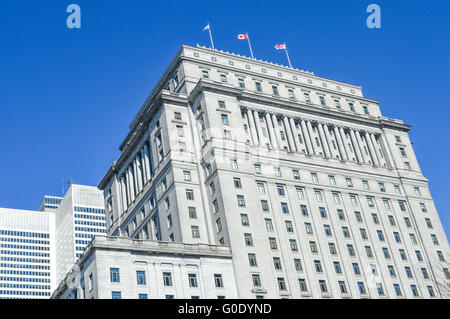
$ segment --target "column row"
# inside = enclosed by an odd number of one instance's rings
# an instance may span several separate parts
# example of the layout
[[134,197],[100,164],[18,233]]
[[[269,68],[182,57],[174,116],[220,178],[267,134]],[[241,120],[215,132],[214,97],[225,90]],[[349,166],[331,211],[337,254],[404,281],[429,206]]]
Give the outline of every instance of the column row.
[[[353,161],[363,164],[369,164],[375,166],[384,166],[391,167],[391,162],[388,156],[386,141],[383,135],[366,131],[362,131],[351,128],[298,118],[247,108],[244,113],[248,125],[252,145],[259,146],[265,142],[275,149],[285,149],[290,152],[300,152],[309,155],[318,155],[328,158],[337,158],[344,161]],[[264,129],[268,132],[267,137],[263,137],[262,130]]]
[[122,213],[126,211],[127,209],[150,180],[153,172],[151,157],[151,144],[150,137],[145,139],[145,140],[141,148],[136,153],[123,172],[119,179],[120,185],[120,198],[122,205]]

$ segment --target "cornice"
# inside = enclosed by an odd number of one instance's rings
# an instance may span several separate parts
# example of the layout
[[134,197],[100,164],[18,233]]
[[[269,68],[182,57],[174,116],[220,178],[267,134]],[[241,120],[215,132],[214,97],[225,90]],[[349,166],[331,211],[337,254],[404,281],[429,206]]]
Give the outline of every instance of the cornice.
[[[234,96],[241,102],[248,103],[258,103],[285,109],[290,111],[299,112],[303,112],[308,114],[315,115],[331,119],[372,126],[378,128],[391,127],[400,130],[408,130],[412,127],[395,120],[384,117],[376,117],[371,118],[360,116],[356,114],[335,110],[328,108],[313,107],[310,103],[305,103],[295,100],[290,100],[252,92],[244,89],[227,86],[208,80],[201,79],[192,91],[188,98],[189,102],[193,102],[196,97],[203,91],[214,91],[223,93]],[[243,104],[244,108],[249,106]]]
[[[252,58],[245,56],[241,56],[241,55],[216,49],[213,49],[197,45],[196,47],[188,45],[183,45],[183,47],[193,50],[207,52],[218,56],[231,58],[234,59],[239,60],[242,62],[257,64],[264,67],[271,68],[277,71],[289,72],[293,74],[308,77],[319,80],[323,81],[327,81],[339,85],[343,85],[351,87],[355,89],[359,89],[363,88],[359,85],[353,84],[322,77],[317,75],[312,72],[286,66],[267,61],[260,59]],[[258,72],[254,74],[260,75]],[[217,65],[217,63],[211,63]],[[338,90],[333,92],[339,92]],[[285,78],[280,78],[283,80]]]
[[[290,85],[296,87],[301,87],[316,91],[325,92],[331,95],[338,95],[341,97],[350,99],[355,100],[360,100],[369,103],[374,103],[379,104],[379,101],[375,99],[371,99],[363,96],[349,94],[345,92],[330,89],[326,87],[321,87],[315,86],[305,83],[298,82],[284,78],[278,78],[262,73],[253,72],[247,69],[237,68],[230,65],[222,65],[212,61],[202,60],[202,59],[185,56],[180,56],[180,60],[192,62],[197,64],[206,65],[210,67],[215,67],[223,69],[227,69],[231,72],[238,72],[243,73],[247,76],[252,77],[256,77],[259,79],[265,79],[269,81],[275,81],[278,83],[282,83],[286,85]],[[360,89],[361,87],[349,84],[342,82],[337,82],[329,79],[321,78],[321,80],[334,82],[338,85],[345,85]],[[276,66],[268,64],[271,68]],[[307,73],[302,75],[312,76]],[[265,62],[261,62],[263,66]]]

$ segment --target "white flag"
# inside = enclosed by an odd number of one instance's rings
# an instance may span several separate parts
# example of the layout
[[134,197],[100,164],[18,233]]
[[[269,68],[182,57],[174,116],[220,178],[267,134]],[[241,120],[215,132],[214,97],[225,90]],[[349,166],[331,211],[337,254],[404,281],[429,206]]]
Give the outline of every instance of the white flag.
[[209,22],[203,29],[202,31],[210,30],[210,27]]

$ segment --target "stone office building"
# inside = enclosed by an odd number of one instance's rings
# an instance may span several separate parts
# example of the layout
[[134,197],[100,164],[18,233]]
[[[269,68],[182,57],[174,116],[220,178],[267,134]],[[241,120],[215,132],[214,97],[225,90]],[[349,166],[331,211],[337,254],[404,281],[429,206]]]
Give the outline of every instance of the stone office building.
[[423,176],[408,135],[411,127],[400,120],[382,116],[378,101],[363,96],[361,87],[320,77],[309,72],[211,49],[183,45],[131,123],[129,133],[120,147],[121,155],[112,165],[99,185],[105,197],[107,235],[171,242],[230,246],[238,297],[243,298],[449,298],[449,245],[428,187],[428,180]]
[[110,237],[97,235],[90,243],[85,254],[81,256],[53,293],[52,299],[171,299],[175,298],[196,299],[237,298],[237,291],[235,283],[230,248],[221,246],[202,244],[190,244],[141,240],[119,237]]

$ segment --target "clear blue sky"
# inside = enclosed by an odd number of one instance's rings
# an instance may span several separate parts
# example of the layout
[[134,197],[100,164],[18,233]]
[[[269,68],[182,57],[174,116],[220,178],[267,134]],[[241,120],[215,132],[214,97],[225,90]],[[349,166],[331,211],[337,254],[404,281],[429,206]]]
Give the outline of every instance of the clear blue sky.
[[[238,33],[250,33],[255,57],[286,64],[284,52],[273,50],[273,44],[287,42],[293,66],[314,72],[318,75],[363,86],[364,95],[381,101],[383,115],[401,119],[413,126],[410,135],[424,175],[430,179],[430,188],[446,231],[450,233],[449,167],[446,162],[450,157],[449,100],[450,6],[447,0],[420,1],[364,0],[329,1],[184,1],[167,3],[146,1],[54,0],[27,1],[19,0],[2,0],[0,10],[0,125],[1,147],[0,207],[35,209],[44,194],[62,195],[62,180],[69,177],[76,183],[96,186],[111,164],[119,155],[118,147],[129,130],[127,126],[182,43],[209,45],[208,33],[201,31],[207,21],[211,22],[216,48],[248,55],[247,43],[235,39]],[[82,11],[82,29],[76,30],[66,28],[66,6],[71,3],[79,4]],[[366,6],[375,2],[381,6],[382,29],[376,30],[366,28]]]

